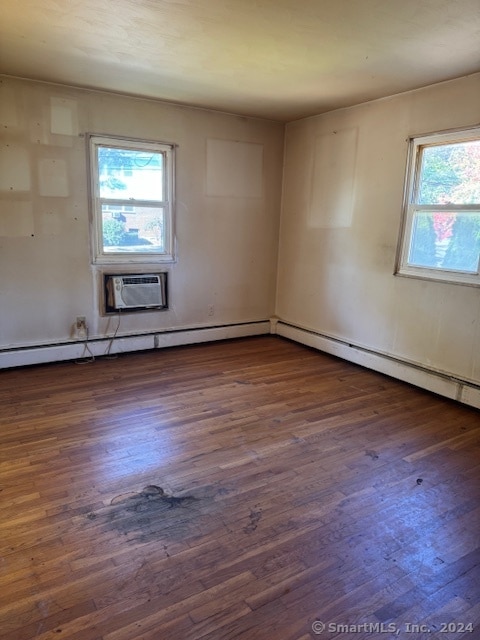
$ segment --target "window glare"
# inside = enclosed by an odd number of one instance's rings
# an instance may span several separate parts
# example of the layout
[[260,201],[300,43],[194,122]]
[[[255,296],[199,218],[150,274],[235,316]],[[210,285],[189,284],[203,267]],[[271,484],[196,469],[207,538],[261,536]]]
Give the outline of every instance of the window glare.
[[163,201],[164,197],[163,190],[163,153],[146,150],[125,149],[114,147],[98,146],[99,189],[101,198],[145,200]]

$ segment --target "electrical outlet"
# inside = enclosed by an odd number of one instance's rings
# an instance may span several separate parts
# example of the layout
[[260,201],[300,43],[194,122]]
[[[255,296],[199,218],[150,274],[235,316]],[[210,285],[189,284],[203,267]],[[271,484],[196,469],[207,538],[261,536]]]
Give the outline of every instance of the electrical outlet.
[[214,305],[208,305],[208,316],[214,316]]
[[85,340],[88,335],[88,330],[85,316],[77,316],[76,321],[74,327],[74,334],[76,339],[81,340]]

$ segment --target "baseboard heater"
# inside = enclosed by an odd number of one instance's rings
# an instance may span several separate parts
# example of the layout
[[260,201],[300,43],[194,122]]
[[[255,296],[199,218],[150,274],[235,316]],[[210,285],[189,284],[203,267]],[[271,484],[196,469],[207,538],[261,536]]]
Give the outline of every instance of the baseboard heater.
[[0,369],[14,367],[78,359],[88,356],[102,357],[108,352],[109,354],[148,350],[160,349],[168,347],[240,338],[251,336],[270,334],[270,323],[267,319],[236,324],[217,326],[195,326],[159,331],[128,335],[120,335],[113,338],[108,336],[98,336],[88,339],[88,351],[85,342],[75,341],[53,344],[40,344],[0,350]]
[[473,407],[480,409],[480,387],[472,381],[463,380],[445,372],[436,371],[416,363],[409,362],[393,356],[348,343],[340,339],[318,333],[310,329],[303,328],[276,318],[272,325],[271,332],[284,337],[378,372],[395,378],[445,397],[456,400]]

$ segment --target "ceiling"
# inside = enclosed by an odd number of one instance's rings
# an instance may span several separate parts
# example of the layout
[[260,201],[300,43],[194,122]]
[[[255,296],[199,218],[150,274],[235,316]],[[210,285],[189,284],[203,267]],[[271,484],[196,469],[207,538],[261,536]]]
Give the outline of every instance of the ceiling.
[[416,88],[480,71],[480,0],[0,0],[0,73],[22,77],[159,99],[246,115],[288,121]]

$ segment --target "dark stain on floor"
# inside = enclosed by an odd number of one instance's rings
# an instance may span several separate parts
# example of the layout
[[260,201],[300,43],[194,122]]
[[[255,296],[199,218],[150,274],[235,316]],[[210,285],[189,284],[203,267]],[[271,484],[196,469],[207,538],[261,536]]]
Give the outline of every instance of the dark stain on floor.
[[257,526],[262,516],[262,512],[261,508],[257,509],[258,505],[256,505],[255,508],[250,510],[249,520],[249,524],[243,528],[244,533],[250,534],[254,532],[257,528]]
[[144,511],[150,508],[151,503],[155,503],[155,509],[160,507],[171,509],[191,504],[198,499],[190,495],[178,497],[166,494],[162,488],[156,485],[148,485],[140,493],[126,494],[118,496],[111,501],[111,505],[124,504],[128,501],[135,511]]
[[191,495],[176,496],[167,494],[159,485],[148,485],[139,492],[134,492],[120,495],[111,500],[111,504],[100,510],[87,514],[87,518],[101,528],[113,528],[123,535],[138,542],[145,542],[155,539],[166,538],[183,539],[195,534],[195,524],[200,514],[197,505],[201,500]]

